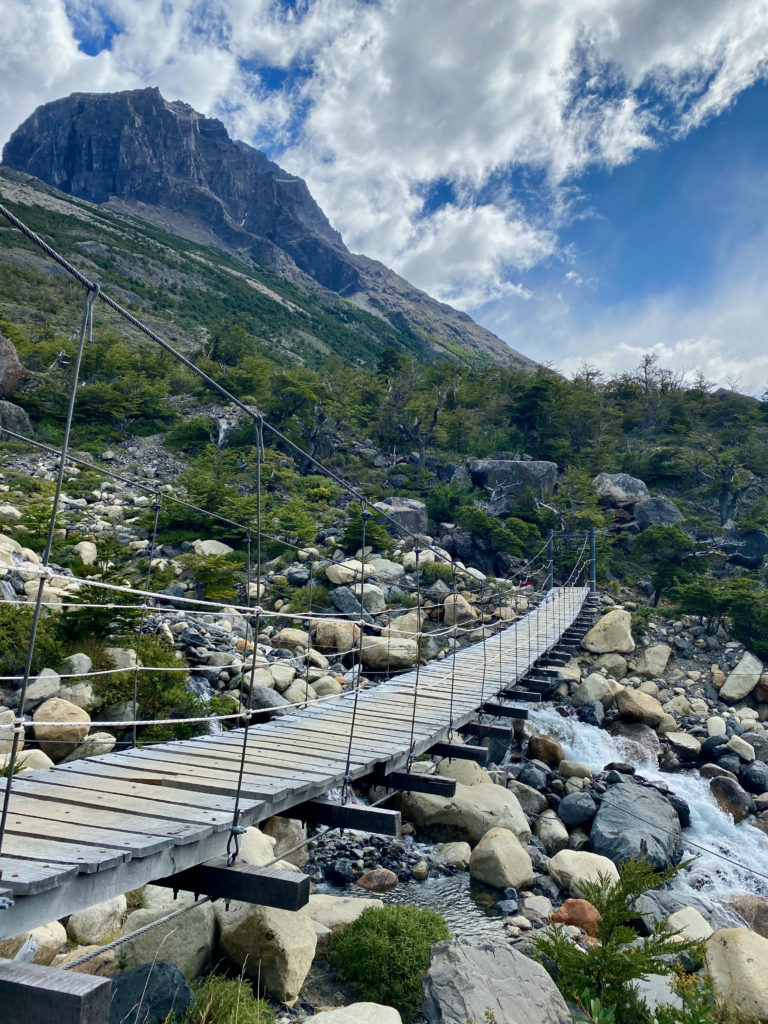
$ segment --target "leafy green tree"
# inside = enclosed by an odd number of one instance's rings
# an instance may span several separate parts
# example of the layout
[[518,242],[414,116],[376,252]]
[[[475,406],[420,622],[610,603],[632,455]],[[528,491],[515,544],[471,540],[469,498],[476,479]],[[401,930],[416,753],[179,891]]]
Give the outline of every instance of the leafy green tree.
[[704,571],[705,563],[694,558],[697,546],[679,526],[653,525],[644,530],[635,540],[632,555],[639,568],[650,567],[652,582],[654,589],[651,604],[656,606],[662,593],[673,585],[689,581],[696,571]]

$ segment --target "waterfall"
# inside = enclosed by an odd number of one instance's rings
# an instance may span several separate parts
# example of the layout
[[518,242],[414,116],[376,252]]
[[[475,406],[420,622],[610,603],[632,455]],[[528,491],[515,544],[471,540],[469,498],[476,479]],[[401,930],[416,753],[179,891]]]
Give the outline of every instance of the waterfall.
[[695,770],[672,773],[660,772],[654,753],[636,742],[613,736],[599,728],[579,722],[576,718],[563,718],[554,708],[544,707],[530,711],[529,720],[536,731],[560,740],[567,758],[588,765],[593,771],[600,771],[610,761],[630,762],[645,779],[661,782],[687,802],[691,815],[691,825],[683,831],[686,858],[697,858],[690,868],[679,873],[672,885],[681,895],[694,897],[707,905],[721,907],[724,897],[745,892],[768,897],[768,836],[746,820],[738,824],[720,808],[710,791],[708,782]]

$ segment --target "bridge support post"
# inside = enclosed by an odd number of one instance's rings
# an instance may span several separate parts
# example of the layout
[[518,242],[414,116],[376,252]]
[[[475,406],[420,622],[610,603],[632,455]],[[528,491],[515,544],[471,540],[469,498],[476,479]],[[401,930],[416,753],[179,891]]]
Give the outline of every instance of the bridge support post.
[[58,1024],[108,1024],[112,985],[110,979],[28,963],[19,963],[9,960],[0,960],[0,1001],[3,1024],[27,1024],[54,1021]]
[[596,580],[596,538],[595,529],[593,526],[589,531],[590,570],[589,575],[589,581],[590,595],[594,595],[597,593]]
[[549,529],[547,535],[547,567],[546,590],[551,591],[554,585],[554,534],[552,529]]

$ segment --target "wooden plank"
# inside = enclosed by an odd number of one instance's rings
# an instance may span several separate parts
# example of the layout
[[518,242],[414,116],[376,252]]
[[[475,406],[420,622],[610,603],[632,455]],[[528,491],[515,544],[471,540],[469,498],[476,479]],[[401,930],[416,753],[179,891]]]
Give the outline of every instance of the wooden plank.
[[528,716],[528,709],[500,703],[488,701],[481,705],[481,712],[494,717],[503,717],[521,720],[527,720]]
[[[23,837],[6,833],[3,846],[3,853],[15,859],[49,862],[74,865],[79,869],[80,873],[90,873],[115,867],[131,856],[128,851],[118,851],[85,843],[79,845],[40,838]],[[4,884],[10,884],[12,880],[3,878]]]
[[101,847],[108,850],[123,850],[128,852],[134,857],[146,857],[173,845],[173,839],[103,828],[94,828],[50,818],[30,817],[16,813],[12,808],[7,819],[6,834],[22,837],[33,837],[72,844],[79,847],[85,844]]
[[79,869],[75,866],[53,862],[47,863],[20,860],[3,854],[0,858],[0,875],[3,887],[8,888],[16,895],[32,895],[50,890],[77,876]]
[[298,819],[313,824],[352,829],[397,837],[400,833],[401,817],[400,812],[354,804],[341,804],[340,802],[324,800],[312,800],[292,807],[284,816]]
[[3,1008],[3,1024],[44,1024],[54,1021],[58,1024],[108,1024],[112,984],[110,979],[28,963],[0,959],[0,1003]]
[[[239,775],[240,757],[232,754],[222,752],[218,755],[213,751],[203,754],[195,750],[180,747],[176,750],[159,750],[154,747],[143,749],[129,755],[123,754],[104,754],[99,757],[99,762],[124,767],[139,767],[150,770],[156,766],[160,770],[188,774],[203,770],[207,774],[215,773],[216,777],[225,778]],[[285,774],[275,771],[260,771],[257,767],[249,765],[245,768],[252,782],[262,785],[273,791],[285,787]],[[308,781],[315,781],[319,776],[312,772]],[[301,773],[301,769],[297,767],[297,774]],[[297,778],[297,785],[302,783]]]
[[453,759],[471,760],[481,765],[487,765],[489,758],[489,752],[485,747],[466,744],[455,744],[447,742],[440,742],[433,745],[428,752],[432,755]]
[[226,856],[205,862],[197,866],[156,881],[155,885],[207,895],[214,899],[229,899],[296,912],[308,903],[310,891],[310,878],[302,873],[274,867],[259,867],[238,861],[228,866]]
[[[216,832],[228,827],[233,812],[234,800],[218,799],[219,812],[201,811],[190,805],[188,796],[158,787],[124,782],[115,778],[105,779],[89,772],[71,773],[61,777],[50,771],[43,782],[28,783],[31,789],[24,789],[24,778],[14,779],[14,789],[40,800],[69,803],[90,808],[115,807],[121,812],[139,814],[152,822],[152,828],[173,828],[183,824],[207,824]],[[206,794],[202,794],[195,800],[213,799]],[[246,801],[244,809],[249,810],[254,804]]]

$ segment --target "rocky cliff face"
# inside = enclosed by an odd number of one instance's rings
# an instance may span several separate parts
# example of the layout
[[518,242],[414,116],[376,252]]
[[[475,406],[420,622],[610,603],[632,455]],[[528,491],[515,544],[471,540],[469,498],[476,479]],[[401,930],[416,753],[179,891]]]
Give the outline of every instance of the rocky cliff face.
[[98,203],[109,203],[198,241],[203,237],[236,254],[241,260],[262,262],[299,283],[307,279],[393,321],[421,340],[424,350],[444,353],[457,346],[474,355],[484,355],[496,361],[535,365],[463,314],[421,292],[380,263],[350,252],[309,192],[303,180],[281,169],[260,151],[230,139],[221,121],[204,117],[182,102],[167,102],[156,88],[111,94],[78,94],[41,106],[15,131],[3,151],[3,164],[32,175],[70,195]]

